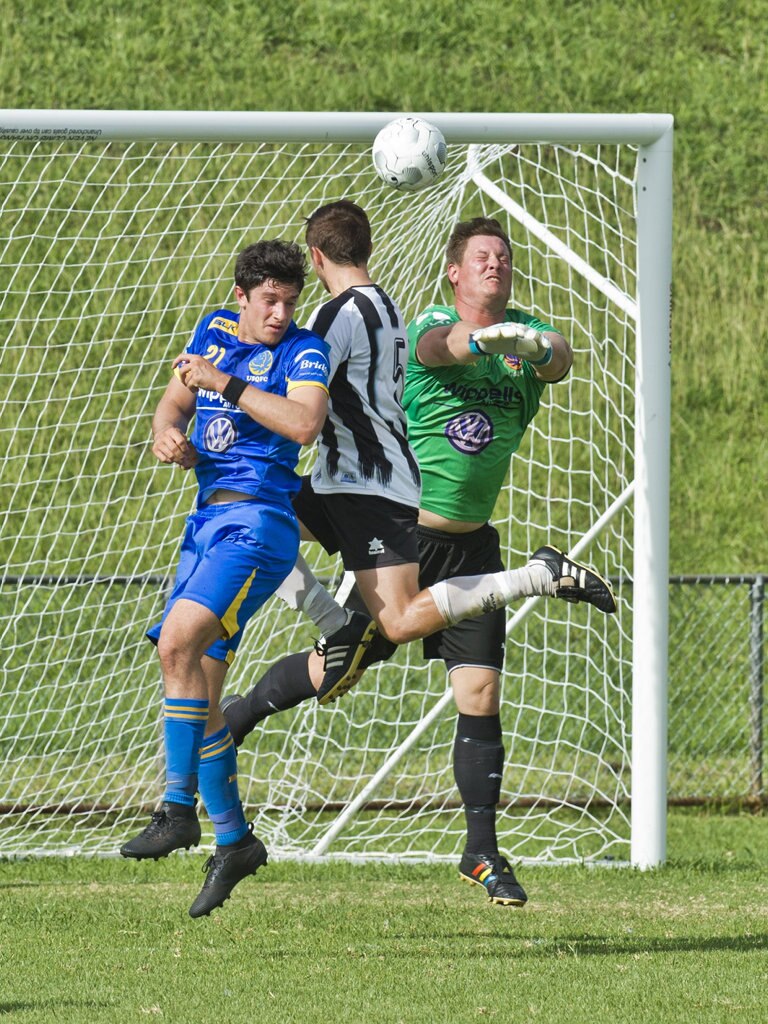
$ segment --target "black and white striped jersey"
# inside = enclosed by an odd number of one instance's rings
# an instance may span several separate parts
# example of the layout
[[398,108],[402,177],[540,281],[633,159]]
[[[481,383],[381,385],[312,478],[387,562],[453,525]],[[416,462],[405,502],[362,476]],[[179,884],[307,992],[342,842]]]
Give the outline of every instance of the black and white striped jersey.
[[321,305],[311,316],[307,326],[330,344],[329,413],[318,440],[318,458],[312,472],[312,485],[317,493],[350,492],[378,495],[418,508],[420,497],[420,474],[415,456],[407,441],[407,427],[402,402],[407,354],[407,334],[401,311],[382,289],[374,285],[353,287]]

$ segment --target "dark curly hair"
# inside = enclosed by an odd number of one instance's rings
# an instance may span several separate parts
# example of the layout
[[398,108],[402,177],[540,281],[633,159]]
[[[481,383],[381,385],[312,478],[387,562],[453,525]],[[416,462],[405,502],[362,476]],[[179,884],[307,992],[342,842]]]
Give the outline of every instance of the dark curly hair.
[[249,245],[238,255],[235,266],[235,283],[248,295],[253,288],[271,279],[283,284],[295,285],[300,293],[303,288],[308,270],[305,255],[297,243],[280,240],[264,240]]

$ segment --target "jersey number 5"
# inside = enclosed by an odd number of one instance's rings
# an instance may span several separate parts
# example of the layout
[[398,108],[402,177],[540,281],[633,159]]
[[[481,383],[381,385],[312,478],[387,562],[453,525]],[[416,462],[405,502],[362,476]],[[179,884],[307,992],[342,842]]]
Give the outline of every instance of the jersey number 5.
[[397,386],[395,390],[395,396],[400,403],[402,397],[404,382],[404,367],[401,358],[401,353],[406,349],[406,342],[404,338],[400,337],[396,337],[393,351],[394,355],[393,380]]

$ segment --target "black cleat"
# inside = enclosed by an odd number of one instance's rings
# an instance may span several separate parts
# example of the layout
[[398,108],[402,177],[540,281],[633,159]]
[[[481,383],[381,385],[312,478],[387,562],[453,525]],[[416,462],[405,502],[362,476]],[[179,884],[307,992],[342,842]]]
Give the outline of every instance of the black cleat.
[[507,906],[523,906],[527,901],[527,895],[516,879],[513,871],[506,858],[500,854],[486,855],[476,855],[465,852],[462,856],[459,868],[460,879],[485,888],[490,903]]
[[552,545],[545,545],[534,552],[529,562],[537,562],[546,566],[552,574],[555,585],[554,596],[572,603],[584,602],[594,606],[604,613],[611,614],[616,612],[617,606],[614,594],[610,584],[591,568],[576,561]]
[[322,705],[332,702],[347,692],[358,682],[362,674],[359,668],[363,657],[378,629],[376,623],[367,615],[354,611],[348,611],[346,624],[328,637],[318,642],[315,649],[324,656],[325,673],[320,687],[317,693],[317,700]]
[[365,651],[360,661],[358,668],[358,672],[362,672],[372,665],[380,662],[389,660],[397,650],[397,645],[386,638],[381,632],[377,630]]
[[200,843],[201,835],[201,827],[194,807],[171,802],[164,802],[159,811],[152,813],[150,824],[137,836],[123,845],[120,850],[121,856],[138,860],[151,858],[155,860],[167,856],[176,849],[187,849]]
[[231,694],[220,700],[219,707],[221,712],[224,717],[231,734],[236,747],[239,747],[247,734],[238,724],[238,708],[244,698],[240,695],[236,694]]
[[214,853],[204,864],[203,869],[207,876],[202,888],[189,910],[189,915],[193,918],[207,916],[215,909],[222,906],[229,897],[236,884],[248,876],[256,873],[259,867],[267,864],[267,851],[262,841],[252,835],[253,826],[249,824],[249,831],[244,838],[229,846],[217,846]]

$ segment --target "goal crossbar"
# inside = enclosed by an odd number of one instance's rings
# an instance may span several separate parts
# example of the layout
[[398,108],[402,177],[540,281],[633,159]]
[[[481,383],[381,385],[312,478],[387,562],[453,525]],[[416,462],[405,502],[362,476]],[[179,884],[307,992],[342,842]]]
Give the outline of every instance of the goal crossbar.
[[[369,142],[386,123],[403,114],[395,112],[285,112],[139,111],[0,109],[0,139],[37,141],[73,138],[94,138],[102,141],[235,142],[261,140],[279,142]],[[651,145],[673,129],[672,115],[643,113],[629,114],[486,113],[482,115],[464,113],[412,112],[438,126],[450,143],[587,143]]]

